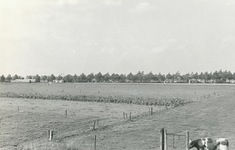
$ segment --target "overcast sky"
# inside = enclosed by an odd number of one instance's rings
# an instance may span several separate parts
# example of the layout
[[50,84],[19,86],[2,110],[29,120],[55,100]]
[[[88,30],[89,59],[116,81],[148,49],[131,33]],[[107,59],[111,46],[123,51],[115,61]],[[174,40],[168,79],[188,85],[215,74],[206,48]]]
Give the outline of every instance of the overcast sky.
[[127,74],[131,72],[135,74],[139,71],[158,73],[175,73],[178,71],[182,74],[190,72],[199,72],[225,70],[235,72],[235,0],[120,0],[22,0],[0,0],[0,74],[9,75],[50,75],[68,74],[95,73],[119,73]]

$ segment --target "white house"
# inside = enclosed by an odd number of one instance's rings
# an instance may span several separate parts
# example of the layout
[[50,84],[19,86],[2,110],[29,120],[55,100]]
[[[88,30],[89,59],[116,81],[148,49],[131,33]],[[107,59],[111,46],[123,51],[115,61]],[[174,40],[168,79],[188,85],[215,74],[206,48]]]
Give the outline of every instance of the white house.
[[16,80],[11,80],[11,82],[12,82],[15,83],[13,82],[17,83],[21,82],[24,83],[28,83],[35,82],[35,79],[14,79]]

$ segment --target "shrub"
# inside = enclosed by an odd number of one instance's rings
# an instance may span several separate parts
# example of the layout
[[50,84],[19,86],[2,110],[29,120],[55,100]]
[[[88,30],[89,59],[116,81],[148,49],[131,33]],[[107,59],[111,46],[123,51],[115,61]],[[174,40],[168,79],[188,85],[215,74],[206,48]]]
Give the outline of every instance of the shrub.
[[181,98],[160,98],[162,99],[154,98],[142,98],[136,97],[138,98],[122,97],[114,97],[110,96],[106,97],[98,96],[76,95],[49,95],[37,93],[28,93],[30,94],[23,93],[19,93],[21,94],[11,92],[8,92],[4,93],[0,93],[0,97],[18,98],[37,99],[49,99],[54,100],[59,99],[59,100],[78,101],[98,102],[113,103],[124,103],[129,104],[146,105],[165,106],[177,107],[178,106],[184,105],[191,102],[191,101]]

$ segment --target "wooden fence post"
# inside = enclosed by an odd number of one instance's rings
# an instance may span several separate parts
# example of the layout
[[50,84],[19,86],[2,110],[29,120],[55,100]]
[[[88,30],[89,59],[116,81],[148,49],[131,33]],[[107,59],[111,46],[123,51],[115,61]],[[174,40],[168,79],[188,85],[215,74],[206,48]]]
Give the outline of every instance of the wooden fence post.
[[153,115],[153,107],[151,107],[151,115]]
[[160,150],[164,150],[164,129],[163,127],[160,131]]
[[52,141],[53,139],[53,130],[49,130],[49,141]]
[[131,122],[131,113],[130,111],[129,119]]
[[164,129],[164,150],[167,150],[168,148],[167,135],[167,129]]
[[96,150],[96,135],[95,135],[94,148],[94,150]]
[[96,121],[94,121],[93,130],[95,130],[95,127]]
[[67,110],[65,110],[65,116],[67,116]]
[[123,111],[123,119],[125,119],[125,113]]
[[18,107],[18,113],[20,110],[18,105]]
[[186,131],[186,150],[189,150],[189,131]]

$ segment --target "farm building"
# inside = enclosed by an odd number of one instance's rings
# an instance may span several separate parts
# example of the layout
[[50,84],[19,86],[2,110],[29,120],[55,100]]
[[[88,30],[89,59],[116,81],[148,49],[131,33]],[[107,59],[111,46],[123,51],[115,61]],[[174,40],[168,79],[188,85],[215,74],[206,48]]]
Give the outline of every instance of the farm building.
[[35,82],[35,79],[14,79],[16,80],[11,80],[11,82],[18,83],[22,83],[20,82],[24,83],[28,83]]
[[97,79],[92,79],[92,82],[97,82]]
[[172,79],[167,79],[163,82],[166,83],[173,83],[175,81]]
[[151,83],[159,83],[161,81],[151,79],[150,82]]
[[226,79],[226,83],[233,83],[234,85],[235,81],[235,80],[231,79],[232,80]]
[[196,80],[200,83],[206,83],[205,79],[198,79]]
[[65,81],[61,80],[53,80],[53,82],[58,83],[63,83]]

